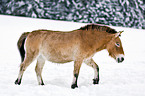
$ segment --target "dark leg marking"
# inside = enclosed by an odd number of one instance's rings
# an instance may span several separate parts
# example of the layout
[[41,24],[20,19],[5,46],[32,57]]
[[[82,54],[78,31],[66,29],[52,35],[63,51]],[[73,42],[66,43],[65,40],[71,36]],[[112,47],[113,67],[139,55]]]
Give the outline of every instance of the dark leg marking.
[[17,80],[15,82],[16,85],[20,85],[21,83],[21,81],[22,79],[19,80],[17,77]]
[[94,79],[93,80],[93,84],[99,84],[99,67],[97,67],[98,77]]
[[95,79],[93,79],[93,84],[99,84],[99,79],[97,78]]
[[73,89],[78,88],[77,84],[78,74],[74,74],[74,76],[76,79],[75,83],[73,84],[72,84],[71,88]]
[[41,77],[41,85],[45,85],[42,79]]

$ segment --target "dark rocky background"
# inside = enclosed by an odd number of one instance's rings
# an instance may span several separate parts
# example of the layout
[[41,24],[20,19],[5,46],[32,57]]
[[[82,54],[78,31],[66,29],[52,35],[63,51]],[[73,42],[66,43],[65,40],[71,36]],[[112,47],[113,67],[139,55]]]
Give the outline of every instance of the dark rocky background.
[[8,15],[23,16],[37,18],[41,18],[57,20],[61,20],[78,22],[87,23],[95,23],[108,25],[119,26],[136,28],[145,29],[145,0],[0,0],[0,14]]

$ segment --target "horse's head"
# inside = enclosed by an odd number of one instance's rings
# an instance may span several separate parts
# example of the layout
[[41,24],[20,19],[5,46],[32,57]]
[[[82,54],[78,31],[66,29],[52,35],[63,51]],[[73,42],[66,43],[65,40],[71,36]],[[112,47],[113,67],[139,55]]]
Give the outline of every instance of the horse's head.
[[109,56],[113,57],[118,63],[125,61],[124,60],[124,53],[121,41],[119,37],[122,35],[120,34],[124,31],[120,31],[122,32],[117,33],[116,32],[114,36],[116,37],[112,38],[112,40],[106,45],[108,46],[106,46],[109,53]]

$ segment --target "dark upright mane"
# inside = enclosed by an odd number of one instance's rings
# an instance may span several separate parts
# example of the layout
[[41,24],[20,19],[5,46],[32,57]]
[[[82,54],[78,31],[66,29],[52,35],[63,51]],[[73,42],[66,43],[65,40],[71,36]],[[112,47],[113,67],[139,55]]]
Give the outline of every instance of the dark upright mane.
[[111,28],[107,26],[103,26],[95,24],[91,24],[87,25],[83,27],[82,27],[78,30],[91,30],[104,31],[109,33],[113,33],[111,34],[116,33],[118,32],[116,30]]

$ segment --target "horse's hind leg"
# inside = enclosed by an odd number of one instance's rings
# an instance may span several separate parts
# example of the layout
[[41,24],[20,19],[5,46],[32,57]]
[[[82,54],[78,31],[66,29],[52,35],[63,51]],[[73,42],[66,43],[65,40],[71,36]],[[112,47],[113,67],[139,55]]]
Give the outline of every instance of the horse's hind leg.
[[40,55],[37,60],[37,63],[35,69],[38,81],[39,85],[44,85],[43,80],[41,75],[43,67],[45,63],[45,59]]
[[94,75],[93,84],[98,84],[99,82],[99,66],[95,63],[93,59],[92,58],[90,59],[85,61],[84,63],[85,63],[94,69],[94,73],[96,73]]
[[38,53],[34,52],[30,54],[28,54],[27,52],[26,57],[22,63],[21,63],[18,77],[16,81],[15,80],[15,84],[16,84],[20,85],[21,83],[22,78],[23,74],[26,69],[32,62],[36,57],[37,55],[36,54]]

